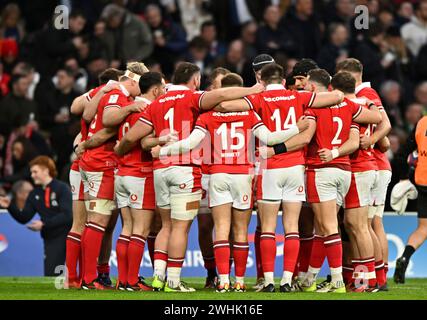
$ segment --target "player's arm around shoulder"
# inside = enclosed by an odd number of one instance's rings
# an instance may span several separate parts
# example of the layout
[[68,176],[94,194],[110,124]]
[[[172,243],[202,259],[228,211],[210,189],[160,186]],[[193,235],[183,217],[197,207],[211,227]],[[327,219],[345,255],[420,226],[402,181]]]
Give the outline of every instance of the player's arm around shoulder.
[[178,137],[177,133],[173,132],[170,133],[166,135],[160,137],[156,137],[155,133],[153,132],[141,140],[141,146],[143,150],[148,151],[157,146],[162,146],[166,144],[174,143],[174,142],[178,141]]
[[308,106],[312,108],[323,108],[328,107],[339,104],[344,101],[344,95],[341,91],[337,90],[334,90],[330,92],[321,92],[314,94],[313,92],[313,99],[311,103]]
[[[79,100],[75,102],[82,104],[79,106],[83,108],[82,113],[82,117],[85,122],[90,123],[96,115],[101,98],[107,93],[115,89],[119,88],[117,83],[111,83],[113,84],[108,84],[101,89],[98,90],[94,96],[90,99],[90,91],[75,99],[79,99]],[[78,98],[82,97],[83,99]],[[73,104],[72,107],[73,109]]]
[[265,158],[269,158],[275,155],[299,150],[303,148],[310,143],[316,131],[317,125],[315,119],[310,117],[306,117],[308,128],[283,143],[277,144],[272,147],[263,147],[259,148],[261,157]]
[[81,95],[77,97],[73,100],[73,101],[70,108],[70,112],[75,115],[78,116],[82,115],[84,111],[86,102],[87,100],[85,96],[86,95]]
[[136,143],[153,132],[153,127],[145,122],[141,121],[137,121],[129,130],[123,137],[114,149],[115,153],[122,156],[130,151]]
[[[200,108],[203,110],[209,110],[213,108],[224,101],[235,100],[241,99],[241,98],[263,92],[265,89],[262,84],[258,83],[251,87],[232,87],[216,89],[211,91],[205,92],[201,98],[200,103]],[[231,110],[225,110],[221,112],[227,112]],[[237,110],[240,111],[245,111],[243,110]]]
[[[103,126],[108,127],[113,127],[118,126],[132,113],[139,113],[143,111],[147,106],[145,102],[141,101],[136,101],[129,105],[124,107],[118,104],[114,104],[114,102],[108,104],[104,109],[103,117],[102,122]],[[108,101],[112,101],[111,99]]]
[[88,139],[81,143],[80,143],[76,149],[76,153],[77,155],[81,155],[84,151],[88,149],[92,149],[102,145],[103,144],[107,141],[112,138],[117,134],[118,129],[119,128],[116,127],[112,128],[104,128],[97,132],[92,136]]
[[353,121],[360,124],[379,124],[382,120],[382,116],[377,106],[371,101],[367,101],[367,104],[368,108],[362,107],[361,108],[359,112],[354,116]]
[[309,117],[307,117],[308,122],[308,126],[306,130],[303,131],[297,135],[286,142],[284,143],[287,147],[288,151],[295,151],[301,149],[310,143],[316,131],[317,126],[316,122],[313,118]]

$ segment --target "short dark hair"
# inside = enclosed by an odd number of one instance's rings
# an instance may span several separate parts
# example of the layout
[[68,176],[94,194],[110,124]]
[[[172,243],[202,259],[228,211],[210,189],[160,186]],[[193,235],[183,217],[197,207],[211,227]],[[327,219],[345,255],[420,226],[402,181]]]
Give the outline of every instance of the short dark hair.
[[331,86],[335,89],[339,90],[346,94],[351,94],[355,92],[356,82],[355,78],[349,72],[345,71],[341,71],[334,75],[331,80]]
[[124,75],[124,71],[119,70],[114,68],[108,68],[102,72],[98,75],[98,80],[100,85],[105,84],[109,81],[111,80],[118,81],[121,76]]
[[162,84],[162,77],[161,73],[157,72],[147,72],[143,74],[142,74],[139,81],[139,85],[141,92],[141,94],[144,94],[148,92],[150,88],[154,86],[158,86]]
[[69,67],[65,66],[65,67],[60,68],[59,67],[58,72],[60,71],[64,71],[69,77],[71,77],[75,78],[76,74],[74,70]]
[[265,66],[269,64],[275,63],[275,61],[273,57],[267,54],[261,54],[257,56],[253,59],[252,66],[254,72],[258,72],[260,70]]
[[329,73],[324,69],[313,69],[308,72],[309,81],[315,82],[321,85],[326,88],[330,85],[331,79],[331,77]]
[[307,76],[309,71],[314,69],[318,69],[319,68],[317,64],[314,60],[310,59],[303,59],[299,61],[294,65],[292,73],[294,77],[297,76],[302,76],[306,77]]
[[207,42],[200,36],[196,36],[188,43],[189,48],[192,48],[200,50],[208,50],[209,46]]
[[189,82],[190,80],[195,74],[200,72],[200,68],[196,65],[192,63],[186,62],[182,62],[180,63],[179,63],[173,75],[173,81],[171,81],[175,84],[185,84]]
[[422,5],[427,3],[427,0],[421,0],[417,2],[415,2],[414,7],[414,11],[416,11],[420,10]]
[[369,38],[373,38],[381,34],[384,34],[385,32],[385,30],[383,26],[380,22],[378,22],[370,25],[367,33]]
[[87,19],[86,16],[82,10],[77,9],[73,9],[72,12],[71,12],[69,17],[70,19],[80,17],[86,20]]
[[244,82],[242,77],[239,75],[235,73],[229,73],[224,76],[221,81],[221,87],[242,87]]
[[12,75],[10,80],[9,83],[9,88],[12,89],[15,84],[20,80],[23,78],[26,78],[26,75],[20,74],[16,74]]
[[221,67],[217,67],[210,73],[208,81],[211,83],[216,79],[218,75],[224,75],[224,76],[230,73],[231,73],[231,71],[225,68]]
[[261,80],[267,83],[267,84],[276,83],[282,82],[284,77],[284,71],[283,67],[278,64],[274,63],[272,63],[265,65],[261,70]]
[[354,58],[348,58],[340,62],[336,65],[336,70],[335,70],[337,73],[343,71],[345,71],[353,73],[363,73],[363,64],[358,60]]
[[203,32],[203,30],[207,27],[212,27],[210,26],[216,27],[215,23],[211,20],[207,20],[209,21],[206,21],[201,24],[200,31]]

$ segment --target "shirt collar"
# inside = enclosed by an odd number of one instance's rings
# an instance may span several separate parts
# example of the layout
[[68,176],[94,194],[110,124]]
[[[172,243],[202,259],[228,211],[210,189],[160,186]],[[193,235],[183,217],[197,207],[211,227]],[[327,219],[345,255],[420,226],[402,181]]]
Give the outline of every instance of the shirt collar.
[[148,105],[152,103],[152,101],[146,98],[141,96],[138,96],[134,99],[137,101],[142,101],[144,102]]
[[275,90],[285,90],[286,88],[281,84],[270,84],[266,86],[266,91]]
[[357,95],[362,89],[367,88],[371,88],[371,83],[369,82],[364,82],[360,84],[360,85],[356,87],[355,92]]
[[168,91],[175,91],[190,90],[187,86],[183,85],[171,85],[170,87],[169,85]]
[[121,84],[119,86],[123,94],[127,97],[131,96],[130,95],[130,94],[126,88]]

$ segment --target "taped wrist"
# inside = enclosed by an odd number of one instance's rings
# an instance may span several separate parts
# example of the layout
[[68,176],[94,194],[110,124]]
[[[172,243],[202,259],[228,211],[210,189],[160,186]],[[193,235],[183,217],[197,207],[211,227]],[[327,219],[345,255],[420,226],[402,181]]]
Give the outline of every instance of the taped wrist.
[[285,144],[286,143],[283,143],[275,145],[274,144],[273,148],[276,155],[280,154],[285,153],[287,152],[287,148]]
[[332,156],[333,160],[334,159],[338,157],[339,157],[339,150],[337,149],[333,149],[331,150]]

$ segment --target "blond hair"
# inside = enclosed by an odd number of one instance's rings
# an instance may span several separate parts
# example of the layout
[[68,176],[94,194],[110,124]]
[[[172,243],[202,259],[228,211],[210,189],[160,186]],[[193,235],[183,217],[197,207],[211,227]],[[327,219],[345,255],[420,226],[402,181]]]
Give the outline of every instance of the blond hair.
[[144,63],[134,61],[136,62],[128,62],[126,66],[126,69],[133,73],[140,75],[145,74],[143,73],[149,72],[149,70],[145,65]]

